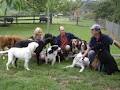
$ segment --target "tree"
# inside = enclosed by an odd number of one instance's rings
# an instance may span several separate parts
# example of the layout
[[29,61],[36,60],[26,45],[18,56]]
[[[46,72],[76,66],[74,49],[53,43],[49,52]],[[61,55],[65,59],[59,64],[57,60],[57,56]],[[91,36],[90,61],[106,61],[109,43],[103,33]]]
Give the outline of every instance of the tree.
[[33,12],[34,13],[38,13],[38,15],[41,11],[42,12],[46,11],[46,6],[47,0],[26,0],[27,9],[31,8]]
[[[114,12],[114,8],[112,7],[112,3],[109,1],[104,1],[104,2],[97,4],[100,6],[95,10],[96,16],[96,18],[109,19],[111,19]],[[109,7],[109,8],[108,9],[108,7]]]
[[114,10],[114,12],[112,18],[114,22],[120,23],[120,0],[110,0],[112,3]]
[[15,9],[20,11],[22,8],[22,7],[24,0],[1,0],[0,3],[0,7],[2,10],[5,17],[7,15],[7,11],[10,9]]
[[24,0],[0,0],[0,10],[2,15],[3,13],[4,17],[4,25],[6,25],[7,19],[6,21],[6,17],[8,10],[13,9],[19,10],[20,11],[22,7],[23,3]]
[[110,21],[117,22],[115,23],[120,23],[120,0],[104,0],[104,1],[99,3],[98,6],[100,7],[97,7],[95,11],[96,15],[96,18],[100,18],[109,20]]

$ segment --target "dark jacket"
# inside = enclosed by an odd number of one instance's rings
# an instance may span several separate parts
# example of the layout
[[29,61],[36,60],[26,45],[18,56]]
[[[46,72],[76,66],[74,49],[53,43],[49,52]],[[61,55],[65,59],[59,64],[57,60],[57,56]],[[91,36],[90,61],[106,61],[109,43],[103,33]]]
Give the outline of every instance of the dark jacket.
[[[72,39],[79,39],[79,38],[74,36],[74,35],[70,33],[66,33],[67,39],[69,43],[70,43]],[[56,45],[61,46],[61,36],[60,35],[56,37],[55,42]]]
[[102,34],[101,35],[98,41],[97,41],[95,37],[92,37],[89,44],[90,48],[96,52],[98,52],[100,50],[106,50],[110,52],[110,44],[111,46],[113,42],[112,37],[111,39],[108,35]]

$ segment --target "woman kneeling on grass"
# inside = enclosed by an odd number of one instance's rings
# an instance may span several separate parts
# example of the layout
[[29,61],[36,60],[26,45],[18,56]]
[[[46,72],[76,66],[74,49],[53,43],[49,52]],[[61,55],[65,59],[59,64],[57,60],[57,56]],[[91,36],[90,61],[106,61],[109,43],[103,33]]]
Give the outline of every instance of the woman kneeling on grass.
[[100,66],[98,66],[99,69],[105,72],[109,75],[110,75],[115,72],[120,70],[118,68],[118,67],[113,57],[110,52],[110,45],[114,44],[116,46],[119,48],[120,48],[120,43],[119,43],[115,40],[114,40],[107,35],[103,34],[101,31],[101,26],[97,24],[96,24],[92,26],[91,29],[92,37],[89,44],[89,47],[86,51],[83,56],[84,58],[87,54],[91,63],[93,62],[97,54],[98,56],[99,61],[100,59]]

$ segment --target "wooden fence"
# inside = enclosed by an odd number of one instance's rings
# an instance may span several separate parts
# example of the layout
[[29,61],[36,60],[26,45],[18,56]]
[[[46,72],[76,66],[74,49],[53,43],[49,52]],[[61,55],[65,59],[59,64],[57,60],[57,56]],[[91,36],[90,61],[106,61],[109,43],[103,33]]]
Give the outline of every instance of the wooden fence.
[[109,32],[110,35],[117,40],[120,41],[120,24],[117,24],[113,22],[107,21],[106,22],[106,28]]
[[[0,24],[4,23],[3,24],[5,23],[10,24],[8,23],[17,24],[35,24],[40,22],[40,16],[38,15],[30,15],[24,16],[26,15],[22,16],[17,15],[15,16],[0,16]],[[9,22],[9,19],[8,21],[4,21],[7,19],[5,18],[10,19],[11,19],[12,22]]]

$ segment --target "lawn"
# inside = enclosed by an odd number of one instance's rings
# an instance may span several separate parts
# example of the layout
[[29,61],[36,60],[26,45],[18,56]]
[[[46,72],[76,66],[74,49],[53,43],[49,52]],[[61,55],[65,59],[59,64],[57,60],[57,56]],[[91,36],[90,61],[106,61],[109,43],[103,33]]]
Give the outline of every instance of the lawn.
[[[23,62],[21,61],[18,62],[18,68],[14,68],[12,67],[11,66],[10,71],[6,71],[6,69],[5,65],[7,61],[7,59],[5,60],[0,59],[0,90],[120,90],[120,74],[118,73],[116,73],[110,76],[106,75],[105,75],[102,73],[94,71],[92,71],[89,69],[84,69],[86,70],[82,73],[78,73],[79,69],[78,68],[68,69],[63,69],[63,67],[69,64],[71,64],[71,61],[67,60],[63,62],[59,63],[56,63],[55,66],[47,65],[43,64],[38,66],[36,63],[36,59],[33,57],[30,62],[30,65],[31,71],[26,71],[23,67]],[[16,25],[12,25],[9,27],[0,27],[0,35],[17,35],[25,37],[30,37],[35,27],[42,27],[45,32],[49,32],[46,29],[46,25],[44,24],[27,24],[21,25],[23,24],[20,24]],[[77,36],[88,41],[89,41],[90,37],[90,33],[89,26],[92,24],[91,21],[87,22],[85,21],[81,21],[79,26],[71,24],[67,24],[65,23],[60,25],[62,25],[64,25],[67,32],[71,32]],[[55,35],[57,35],[59,34],[58,29],[59,28],[60,24],[52,24],[54,25],[50,25],[49,33],[51,33]],[[120,55],[120,50],[114,47],[112,47],[112,53],[119,53]],[[120,59],[118,60],[116,60],[120,69]]]

